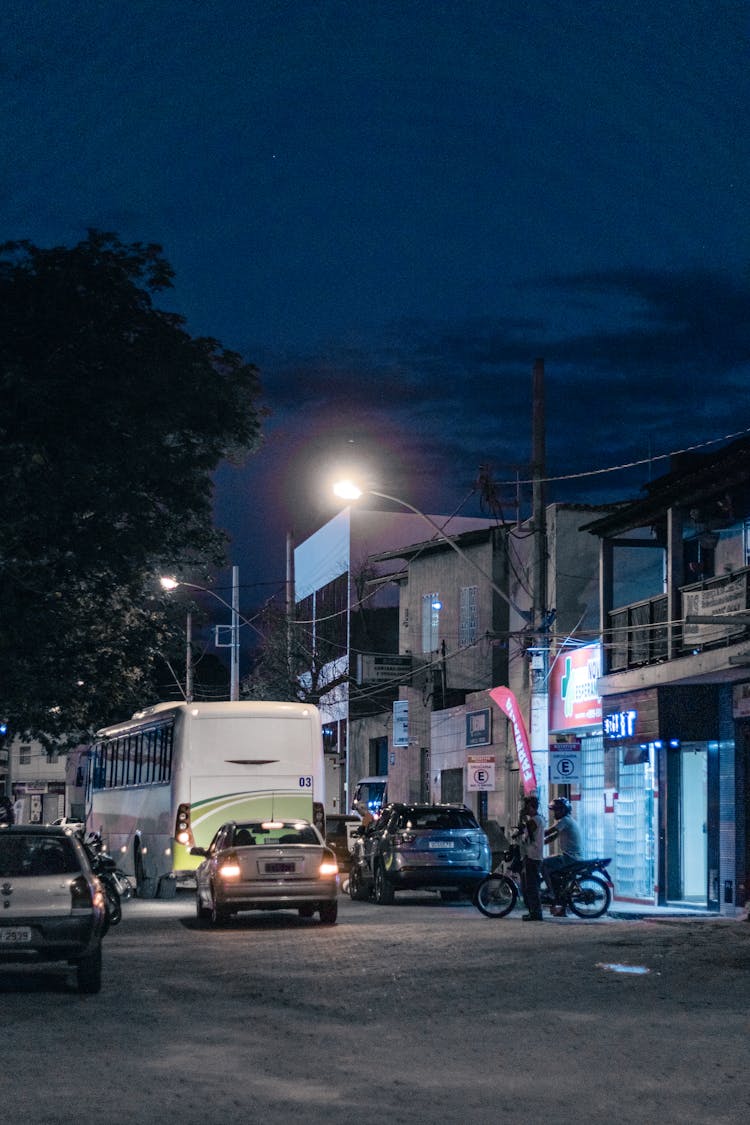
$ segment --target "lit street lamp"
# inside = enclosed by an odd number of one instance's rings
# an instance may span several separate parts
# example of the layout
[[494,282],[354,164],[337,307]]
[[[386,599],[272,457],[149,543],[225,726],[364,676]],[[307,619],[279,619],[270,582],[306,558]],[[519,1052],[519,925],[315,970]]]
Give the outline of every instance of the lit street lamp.
[[[240,616],[238,610],[239,590],[238,567],[232,566],[232,600],[231,604],[213,591],[200,585],[166,576],[160,578],[160,583],[167,592],[181,586],[198,590],[212,597],[231,611],[230,638],[231,657],[230,672],[230,701],[237,701],[239,697],[239,624]],[[191,703],[193,691],[192,656],[192,617],[188,612],[187,629],[186,685],[186,701]]]

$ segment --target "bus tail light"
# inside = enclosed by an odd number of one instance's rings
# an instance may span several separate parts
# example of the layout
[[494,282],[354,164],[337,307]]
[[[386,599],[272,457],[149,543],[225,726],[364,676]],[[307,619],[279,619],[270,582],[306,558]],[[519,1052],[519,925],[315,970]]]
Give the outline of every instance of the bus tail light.
[[178,843],[188,848],[194,846],[194,839],[190,823],[190,805],[187,803],[181,803],[178,808],[175,827],[175,838]]
[[313,822],[316,828],[320,831],[321,835],[325,838],[325,818],[324,805],[319,802],[313,802]]

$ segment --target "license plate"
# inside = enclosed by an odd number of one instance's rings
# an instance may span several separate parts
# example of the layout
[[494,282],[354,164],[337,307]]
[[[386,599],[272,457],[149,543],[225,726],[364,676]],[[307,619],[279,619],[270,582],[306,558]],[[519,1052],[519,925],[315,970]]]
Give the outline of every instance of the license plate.
[[267,863],[265,866],[265,872],[270,874],[293,873],[295,870],[295,864],[291,862]]
[[454,841],[428,841],[428,848],[431,849],[441,850],[454,848]]
[[6,944],[10,945],[19,944],[27,944],[31,942],[31,929],[28,927],[17,927],[15,928],[5,928],[0,931],[0,944]]

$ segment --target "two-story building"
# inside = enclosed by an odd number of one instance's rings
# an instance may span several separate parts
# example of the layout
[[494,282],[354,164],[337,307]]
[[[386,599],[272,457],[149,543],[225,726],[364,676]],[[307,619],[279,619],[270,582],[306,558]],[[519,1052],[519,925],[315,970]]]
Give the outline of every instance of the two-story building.
[[[685,904],[734,916],[746,903],[748,871],[748,774],[750,763],[750,440],[742,439],[717,450],[674,457],[671,471],[645,487],[643,496],[585,525],[600,541],[601,629],[604,642],[602,676],[599,683],[603,711],[605,848],[614,854],[613,874],[619,897],[650,904]],[[642,581],[623,597],[622,566],[637,555],[653,563],[641,568]]]

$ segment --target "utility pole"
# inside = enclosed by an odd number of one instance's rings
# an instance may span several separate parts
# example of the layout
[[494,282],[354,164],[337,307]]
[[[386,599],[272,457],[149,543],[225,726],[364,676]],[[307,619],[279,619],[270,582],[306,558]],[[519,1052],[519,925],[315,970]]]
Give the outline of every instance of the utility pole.
[[545,380],[543,359],[536,359],[533,368],[532,436],[532,501],[533,555],[532,576],[534,641],[530,650],[531,670],[530,730],[532,754],[539,787],[540,804],[545,803],[548,789],[548,748],[549,738],[548,715],[548,676],[549,656],[547,590],[547,555],[546,510],[544,482],[546,467],[545,430]]
[[232,566],[232,573],[231,633],[231,666],[230,689],[230,701],[239,701],[239,566]]
[[295,600],[294,549],[292,532],[288,531],[286,537],[286,617],[287,649],[287,672],[290,687],[294,681],[293,633]]
[[186,624],[186,675],[185,700],[188,704],[193,701],[194,691],[192,650],[192,612],[188,610]]

